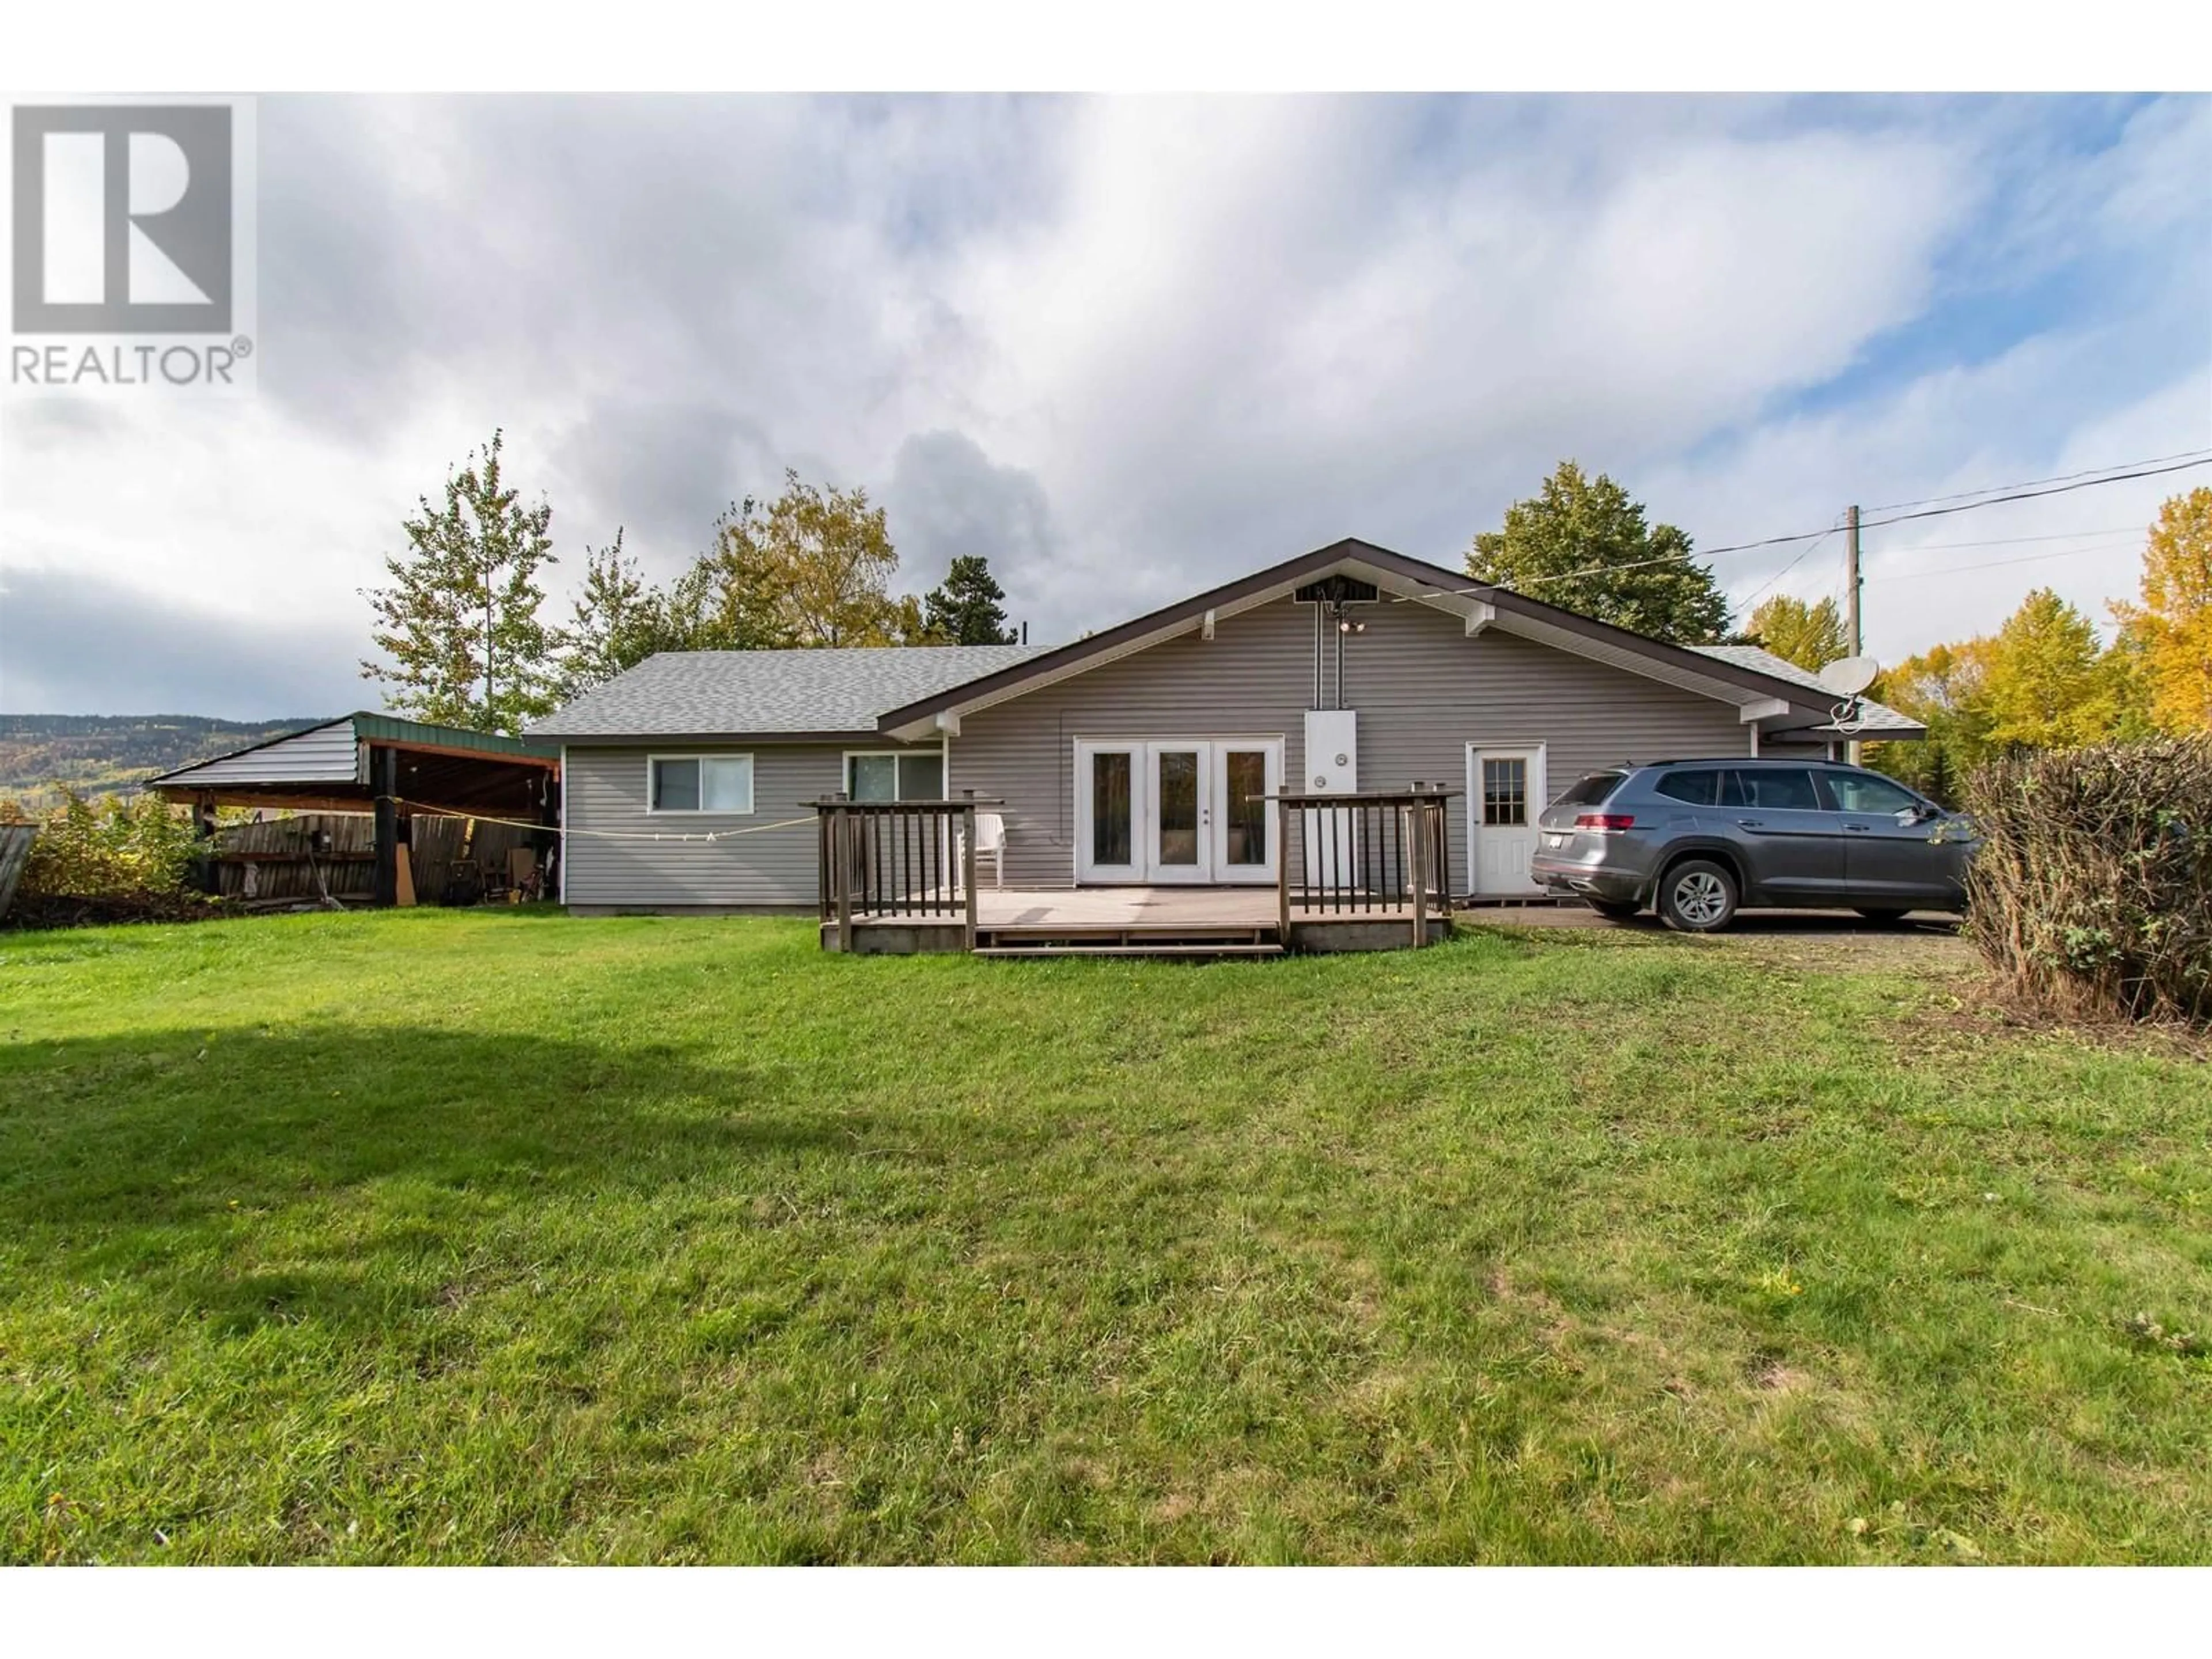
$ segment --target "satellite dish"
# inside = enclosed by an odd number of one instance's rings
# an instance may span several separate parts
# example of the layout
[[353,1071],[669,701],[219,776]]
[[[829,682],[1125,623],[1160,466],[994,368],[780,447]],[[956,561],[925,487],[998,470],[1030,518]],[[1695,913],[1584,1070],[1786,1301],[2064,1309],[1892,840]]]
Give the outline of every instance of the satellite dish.
[[1828,663],[1819,671],[1818,678],[1824,688],[1843,697],[1855,697],[1870,686],[1880,673],[1880,665],[1874,658],[1864,656],[1855,656]]

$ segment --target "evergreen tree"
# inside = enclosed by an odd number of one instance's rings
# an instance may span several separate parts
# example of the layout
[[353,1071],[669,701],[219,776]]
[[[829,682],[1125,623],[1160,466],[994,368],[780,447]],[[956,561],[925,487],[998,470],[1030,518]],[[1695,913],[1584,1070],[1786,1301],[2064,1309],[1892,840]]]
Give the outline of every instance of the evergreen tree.
[[991,574],[985,556],[963,555],[953,558],[944,582],[926,597],[924,626],[930,638],[962,646],[1015,643],[1016,635],[1009,627],[1002,602],[1006,595]]
[[1644,507],[1607,476],[1590,478],[1571,460],[1561,462],[1537,495],[1510,507],[1500,531],[1478,534],[1466,563],[1471,576],[1596,619],[1677,644],[1706,644],[1719,641],[1728,626],[1728,605],[1708,567],[1692,562],[1690,538],[1671,524],[1647,525]]
[[502,474],[502,433],[495,430],[487,449],[447,480],[442,508],[420,496],[418,515],[402,523],[408,550],[384,558],[391,586],[362,591],[375,617],[371,639],[389,660],[361,662],[362,676],[386,684],[385,706],[421,720],[481,731],[517,734],[525,722],[556,707],[556,684],[550,657],[551,635],[538,616],[545,594],[536,580],[538,570],[551,562],[549,504],[525,507]]

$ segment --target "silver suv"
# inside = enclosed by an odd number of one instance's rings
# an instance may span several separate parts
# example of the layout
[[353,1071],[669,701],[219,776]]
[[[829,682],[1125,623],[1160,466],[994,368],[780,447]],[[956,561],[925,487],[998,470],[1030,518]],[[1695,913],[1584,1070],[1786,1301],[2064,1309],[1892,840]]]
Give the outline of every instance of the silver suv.
[[1965,866],[1973,846],[1966,821],[1882,775],[1837,763],[1739,758],[1662,762],[1587,774],[1540,816],[1531,877],[1554,894],[1582,896],[1603,915],[1626,919],[1649,905],[1674,929],[1705,933],[1727,927],[1741,905],[1850,908],[1872,920],[1893,921],[1912,908],[1963,909]]

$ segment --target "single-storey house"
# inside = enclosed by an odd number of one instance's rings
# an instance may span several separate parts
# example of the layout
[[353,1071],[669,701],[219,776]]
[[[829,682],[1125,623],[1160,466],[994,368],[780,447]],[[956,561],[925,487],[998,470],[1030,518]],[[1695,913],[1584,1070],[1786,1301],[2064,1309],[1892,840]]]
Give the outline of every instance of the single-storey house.
[[[841,793],[866,802],[975,797],[991,803],[1003,831],[994,877],[1009,889],[1271,885],[1279,874],[1267,797],[1448,785],[1445,884],[1458,898],[1526,896],[1535,814],[1583,771],[1634,760],[1832,750],[1843,742],[1835,697],[1804,672],[1751,647],[1680,648],[1358,540],[1343,540],[1057,647],[996,646],[666,653],[653,657],[534,725],[531,736],[562,744],[564,902],[576,911],[799,909],[817,903],[820,856],[810,804]],[[1923,735],[1909,719],[1869,705],[1866,730],[1888,739]]]

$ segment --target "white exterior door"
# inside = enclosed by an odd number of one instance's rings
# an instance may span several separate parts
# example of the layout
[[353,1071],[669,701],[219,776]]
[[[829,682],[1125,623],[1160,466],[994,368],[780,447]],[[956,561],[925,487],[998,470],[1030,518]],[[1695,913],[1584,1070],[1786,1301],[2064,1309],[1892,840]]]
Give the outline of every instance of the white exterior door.
[[1078,882],[1141,884],[1146,879],[1148,773],[1146,745],[1141,742],[1095,742],[1078,740],[1075,745],[1075,873]]
[[1212,784],[1213,878],[1222,884],[1274,884],[1279,861],[1277,807],[1270,797],[1280,793],[1283,746],[1279,739],[1226,740],[1211,743]]
[[1540,894],[1544,889],[1531,878],[1529,866],[1536,845],[1536,820],[1547,803],[1546,752],[1542,745],[1521,748],[1479,748],[1468,745],[1467,792],[1470,836],[1469,866],[1471,888],[1480,896],[1513,897]]
[[1147,744],[1151,805],[1146,824],[1147,881],[1156,884],[1205,884],[1212,880],[1213,838],[1211,748],[1206,742],[1168,742]]
[[1078,740],[1075,744],[1075,875],[1079,883],[1146,884],[1273,884],[1279,870],[1275,807],[1266,797],[1280,793],[1283,747],[1280,738]]

